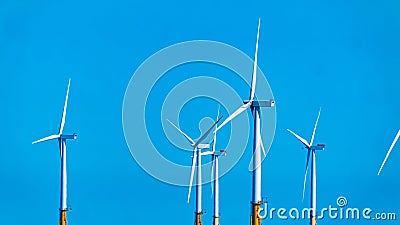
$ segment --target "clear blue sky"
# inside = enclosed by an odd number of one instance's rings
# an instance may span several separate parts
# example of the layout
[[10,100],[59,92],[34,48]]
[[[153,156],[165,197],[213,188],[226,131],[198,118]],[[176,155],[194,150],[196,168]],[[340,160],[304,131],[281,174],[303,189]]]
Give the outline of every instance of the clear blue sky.
[[[302,183],[306,153],[295,139],[286,132],[287,127],[309,139],[319,106],[322,110],[316,141],[327,144],[326,151],[318,153],[318,206],[336,205],[337,196],[346,196],[351,207],[370,208],[377,212],[396,212],[400,217],[400,175],[400,147],[396,146],[379,178],[376,174],[390,144],[400,126],[399,116],[400,2],[391,0],[383,1],[352,0],[348,1],[244,1],[240,3],[228,1],[162,1],[158,2],[112,1],[6,1],[0,1],[0,67],[2,80],[0,91],[0,216],[1,224],[11,225],[29,222],[33,224],[57,224],[59,201],[59,154],[55,141],[32,146],[32,141],[57,131],[68,78],[72,77],[69,107],[65,132],[78,132],[78,139],[68,143],[69,202],[74,210],[68,216],[70,224],[144,224],[150,221],[166,224],[193,224],[194,202],[186,203],[187,188],[165,184],[155,179],[142,170],[132,157],[124,139],[121,118],[124,93],[132,74],[144,60],[160,49],[183,41],[203,39],[223,42],[233,46],[253,57],[257,18],[262,18],[259,60],[259,66],[266,75],[277,103],[277,125],[275,138],[268,157],[263,165],[263,195],[268,197],[271,207],[308,207],[308,199],[301,201]],[[251,176],[247,169],[248,161],[243,160],[221,180],[221,224],[248,224]],[[188,114],[180,117],[189,135],[198,136],[197,123],[189,123],[192,115],[196,114],[195,106],[188,105]],[[212,224],[212,203],[210,188],[206,185],[204,192],[205,224]],[[326,221],[318,224],[396,224],[388,221]],[[249,88],[233,78],[226,77],[241,97],[247,98]],[[308,224],[308,221],[283,221],[275,219],[264,224]],[[206,75],[217,76],[212,67],[206,67]],[[174,146],[164,146],[173,150]]]

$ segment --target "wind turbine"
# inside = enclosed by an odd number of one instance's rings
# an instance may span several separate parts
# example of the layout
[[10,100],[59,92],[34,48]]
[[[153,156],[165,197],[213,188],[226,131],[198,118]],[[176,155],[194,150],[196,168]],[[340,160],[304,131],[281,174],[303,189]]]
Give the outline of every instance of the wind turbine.
[[249,100],[243,102],[245,103],[233,113],[219,126],[217,128],[214,132],[216,132],[233,119],[250,107],[254,120],[254,125],[253,156],[252,160],[250,164],[249,168],[252,172],[252,202],[251,200],[252,208],[250,223],[252,225],[260,225],[262,219],[259,214],[260,210],[260,206],[262,202],[261,191],[261,164],[262,160],[261,157],[260,146],[264,151],[264,156],[266,156],[263,144],[262,144],[260,128],[260,107],[274,107],[275,103],[274,99],[268,100],[255,100],[256,77],[258,52],[258,45],[260,26],[260,18],[258,24],[258,28],[256,42],[256,47],[255,52],[253,69],[251,87]]
[[[212,151],[204,152],[203,151],[202,155],[211,155],[212,157],[212,167],[211,176],[213,181],[212,188],[213,193],[214,197],[214,210],[213,221],[213,225],[220,225],[219,218],[220,220],[219,207],[219,160],[218,156],[225,156],[227,151],[225,150],[216,151],[216,132],[214,132],[213,143]],[[217,121],[219,117],[219,110],[218,108]]]
[[290,132],[290,133],[294,135],[300,142],[302,142],[307,150],[307,155],[305,172],[303,186],[303,200],[304,198],[305,188],[306,182],[306,178],[307,174],[310,155],[311,153],[311,207],[310,205],[311,212],[310,225],[316,225],[316,196],[316,184],[317,180],[316,173],[316,158],[315,151],[320,150],[324,150],[325,146],[325,144],[317,144],[315,147],[313,144],[316,130],[318,122],[320,116],[321,108],[318,113],[318,115],[313,131],[311,139],[309,144],[304,138],[303,138],[298,135],[294,132],[289,129],[286,130]]
[[67,204],[67,172],[66,163],[67,163],[66,159],[67,155],[66,148],[66,140],[70,139],[75,140],[78,136],[75,134],[64,134],[63,131],[66,119],[66,113],[67,109],[68,97],[70,85],[70,80],[69,78],[65,101],[58,134],[54,134],[35,141],[31,143],[34,144],[50,140],[57,139],[59,143],[60,154],[61,158],[61,181],[60,204],[60,209],[59,207],[60,212],[59,225],[66,225],[67,223],[66,213],[69,211]]
[[192,164],[190,177],[188,194],[187,201],[189,203],[194,174],[196,169],[196,202],[195,221],[195,225],[202,225],[202,214],[204,214],[202,207],[202,187],[201,158],[203,155],[201,152],[202,149],[206,149],[210,147],[210,144],[205,144],[201,143],[210,133],[217,124],[222,117],[221,117],[199,138],[196,142],[169,120],[167,121],[182,134],[188,141],[193,148]]
[[400,128],[388,151],[380,168],[378,172],[378,177],[380,174],[382,169],[385,164],[387,159],[396,143],[400,136]]

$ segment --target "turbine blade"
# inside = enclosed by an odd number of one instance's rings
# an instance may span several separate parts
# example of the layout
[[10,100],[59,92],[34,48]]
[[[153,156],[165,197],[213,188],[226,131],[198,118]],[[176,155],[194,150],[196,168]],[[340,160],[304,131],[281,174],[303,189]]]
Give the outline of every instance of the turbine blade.
[[261,147],[261,148],[263,152],[264,156],[262,160],[267,156],[268,152],[266,152],[264,147],[262,139],[260,137]]
[[217,120],[220,116],[220,105],[218,105],[217,117],[216,118]]
[[289,129],[286,130],[288,131],[292,134],[300,141],[307,147],[309,148],[311,147],[309,143],[303,138],[298,135]]
[[261,155],[261,159],[259,163],[257,163],[256,167],[254,167],[253,163],[254,157],[254,153],[253,155],[249,165],[248,168],[249,171],[252,171],[258,168],[262,163],[265,159],[269,152],[269,148],[267,152],[265,150],[262,139],[261,137],[257,147],[258,149],[260,146],[263,152],[263,155]]
[[61,136],[58,134],[54,134],[49,136],[48,136],[33,142],[31,143],[34,144],[50,140],[57,139]]
[[396,143],[400,136],[400,128],[388,151],[380,168],[377,175],[379,176],[381,171],[385,164],[387,159]]
[[216,132],[214,132],[213,142],[212,151],[214,153],[215,153],[216,145]]
[[310,155],[310,151],[312,150],[308,149],[306,164],[304,179],[303,184],[302,200],[303,201],[304,201],[305,189],[306,184],[306,180],[308,168],[309,161]]
[[188,194],[187,198],[187,202],[189,203],[191,191],[191,189],[193,182],[194,172],[196,164],[197,156],[197,150],[198,149],[194,148],[192,160],[192,164],[190,178]]
[[[216,156],[214,155],[212,155],[212,164],[211,177],[211,181],[214,181],[215,177],[214,179],[214,171],[215,163],[214,161]],[[212,186],[214,186],[212,182],[211,184],[211,192],[212,190],[211,194],[212,192],[211,196],[212,198],[214,191],[214,187]]]
[[181,130],[174,124],[169,120],[167,118],[167,121],[181,133],[190,143],[192,145],[196,144],[195,143],[190,137]]
[[62,134],[62,132],[64,128],[66,115],[68,100],[69,91],[70,87],[70,80],[72,79],[69,79],[68,82],[68,86],[67,90],[66,95],[64,106],[61,120],[59,130],[59,134]]
[[239,108],[233,113],[225,120],[223,121],[221,125],[217,126],[216,130],[213,132],[216,132],[229,122],[234,118],[244,111],[245,110],[249,108],[251,106],[252,102],[253,101],[249,101],[249,102],[243,105]]
[[62,144],[61,139],[58,139],[59,144],[60,156],[61,158],[62,156]]
[[[215,178],[214,177],[215,158],[217,156],[213,155],[212,156],[212,160],[211,177],[211,181],[214,181]],[[216,143],[217,127],[216,125],[214,132],[213,145],[212,152],[215,153],[216,147]],[[214,186],[212,182],[211,184],[211,197],[213,196],[214,192]],[[218,107],[217,115],[216,119],[218,120],[220,113],[220,104]]]
[[251,85],[249,101],[255,100],[254,99],[256,84],[256,75],[258,59],[258,43],[259,39],[260,23],[260,17],[258,21],[258,26],[256,42],[256,46],[254,60],[253,68],[252,81]]
[[194,145],[194,147],[197,147],[198,145],[199,144],[206,138],[217,124],[221,119],[223,117],[221,117],[207,130],[208,131],[204,133],[197,141]]
[[321,108],[320,108],[318,113],[317,120],[316,120],[312,135],[310,143],[310,146],[314,145],[313,144],[315,134],[316,130],[320,115],[321,111]]
[[[212,150],[215,154],[216,144],[216,136],[217,126],[215,126],[213,141],[213,146]],[[220,106],[219,104],[217,115],[216,120],[218,120],[220,113]]]

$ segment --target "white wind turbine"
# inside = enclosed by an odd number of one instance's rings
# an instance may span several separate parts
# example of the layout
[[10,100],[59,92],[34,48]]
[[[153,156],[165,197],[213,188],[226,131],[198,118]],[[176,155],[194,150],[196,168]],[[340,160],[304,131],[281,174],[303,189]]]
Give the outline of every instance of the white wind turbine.
[[[202,153],[202,155],[211,155],[212,157],[212,166],[211,175],[213,182],[212,186],[211,184],[213,194],[214,196],[214,210],[213,221],[213,225],[220,225],[219,201],[219,156],[225,156],[227,151],[225,150],[216,151],[216,143],[217,139],[216,137],[217,133],[215,132],[214,131],[213,144],[212,151],[210,151]],[[218,108],[217,121],[219,117],[219,110]]]
[[252,201],[251,224],[256,225],[262,224],[261,223],[262,218],[259,216],[260,206],[262,202],[261,189],[261,165],[262,159],[261,155],[260,148],[264,151],[264,157],[266,155],[263,144],[262,144],[260,128],[260,107],[274,107],[275,103],[273,99],[269,100],[255,100],[256,77],[258,53],[258,45],[260,26],[260,18],[258,24],[258,28],[256,42],[256,47],[255,52],[253,69],[251,87],[250,92],[250,96],[248,101],[244,101],[244,105],[243,105],[228,117],[221,125],[217,127],[216,132],[233,119],[240,114],[246,110],[250,108],[254,119],[254,129],[253,152],[252,160],[250,163],[249,168],[252,172]]
[[307,150],[307,155],[305,172],[303,186],[303,200],[304,198],[305,188],[306,182],[306,178],[307,174],[310,155],[311,153],[311,199],[310,208],[311,210],[310,225],[316,225],[316,202],[317,198],[316,193],[316,185],[317,181],[316,172],[316,158],[315,151],[318,150],[324,150],[325,146],[325,144],[317,144],[315,147],[313,144],[316,130],[318,122],[320,116],[321,108],[318,113],[318,115],[313,131],[311,139],[309,144],[304,138],[303,138],[298,135],[289,129],[287,129],[290,133],[294,135],[300,142],[302,142]]
[[389,156],[392,150],[400,136],[400,128],[392,143],[388,151],[380,168],[378,172],[378,176],[380,175],[381,171],[385,164],[387,159]]
[[202,220],[201,218],[203,213],[202,209],[202,181],[201,158],[203,155],[201,151],[202,149],[206,149],[210,147],[210,144],[203,144],[201,143],[210,133],[217,124],[221,118],[219,118],[196,142],[169,120],[167,121],[182,134],[188,141],[193,148],[192,164],[191,169],[187,201],[188,203],[190,199],[191,189],[193,183],[193,179],[195,170],[196,170],[196,198],[195,225],[202,225]]
[[31,143],[34,144],[50,140],[57,139],[59,143],[60,154],[61,158],[61,182],[60,205],[60,212],[59,225],[66,225],[67,221],[66,214],[68,210],[67,201],[67,173],[66,162],[67,164],[66,157],[67,157],[66,150],[66,140],[71,139],[73,140],[77,138],[77,134],[64,134],[63,131],[66,119],[66,114],[68,101],[68,97],[70,85],[70,79],[69,79],[63,111],[60,125],[58,134],[54,134],[43,138]]

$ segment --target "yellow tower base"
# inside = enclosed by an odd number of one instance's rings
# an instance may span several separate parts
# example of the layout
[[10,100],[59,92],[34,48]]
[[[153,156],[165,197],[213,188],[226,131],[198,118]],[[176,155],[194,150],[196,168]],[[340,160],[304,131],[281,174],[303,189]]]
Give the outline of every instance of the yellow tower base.
[[60,208],[60,214],[59,225],[67,225],[67,220],[66,213],[67,215],[67,210],[61,210]]
[[316,218],[314,215],[313,217],[311,217],[310,225],[317,225]]
[[220,225],[219,218],[220,217],[213,217],[213,225]]
[[259,215],[260,211],[260,208],[261,202],[251,202],[252,206],[252,214],[250,218],[250,225],[261,225],[261,222],[262,220]]
[[202,225],[202,214],[204,214],[204,212],[200,212],[200,213],[195,212],[195,223],[193,224],[198,225]]

